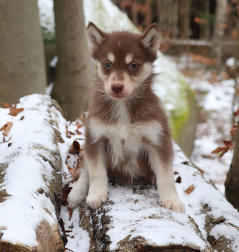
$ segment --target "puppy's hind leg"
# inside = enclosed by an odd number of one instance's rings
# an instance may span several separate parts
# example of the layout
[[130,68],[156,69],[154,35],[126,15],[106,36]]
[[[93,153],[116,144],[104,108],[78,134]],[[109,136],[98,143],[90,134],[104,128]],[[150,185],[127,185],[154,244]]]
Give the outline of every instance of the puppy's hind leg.
[[70,193],[69,193],[67,202],[69,207],[74,208],[78,206],[86,197],[89,189],[89,176],[88,171],[86,167],[84,167],[78,179],[73,185],[73,187]]

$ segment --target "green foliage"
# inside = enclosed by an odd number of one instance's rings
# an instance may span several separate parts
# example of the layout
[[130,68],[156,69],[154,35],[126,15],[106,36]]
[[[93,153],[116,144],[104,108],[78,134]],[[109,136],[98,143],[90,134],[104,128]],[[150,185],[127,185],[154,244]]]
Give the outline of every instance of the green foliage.
[[41,25],[42,37],[45,44],[55,44],[56,40],[55,39],[55,33],[47,28],[42,26]]
[[211,13],[207,12],[198,11],[197,14],[198,17],[204,20],[210,21],[209,22],[210,24],[214,24],[215,22],[215,15]]

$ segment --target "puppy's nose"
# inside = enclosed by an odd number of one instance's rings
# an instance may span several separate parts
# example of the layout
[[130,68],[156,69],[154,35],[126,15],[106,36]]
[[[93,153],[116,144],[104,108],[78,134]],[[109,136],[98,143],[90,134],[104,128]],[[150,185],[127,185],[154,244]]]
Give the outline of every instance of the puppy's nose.
[[113,84],[111,87],[112,91],[117,94],[121,93],[123,90],[124,89],[124,85],[118,84]]

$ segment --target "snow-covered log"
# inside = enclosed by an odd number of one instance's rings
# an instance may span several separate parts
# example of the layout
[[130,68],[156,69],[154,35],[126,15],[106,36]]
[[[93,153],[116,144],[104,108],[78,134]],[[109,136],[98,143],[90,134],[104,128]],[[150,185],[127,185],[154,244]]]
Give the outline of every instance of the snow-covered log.
[[63,251],[64,247],[60,233],[58,222],[61,204],[62,184],[61,170],[62,164],[58,147],[58,143],[63,142],[59,129],[61,122],[63,123],[59,106],[47,96],[41,95],[32,95],[21,98],[16,107],[6,108],[0,109],[0,251],[8,252],[9,251],[33,251],[46,252]]
[[[192,165],[182,153],[180,149],[175,144],[175,154],[174,171],[177,190],[186,208],[186,215],[174,213],[160,206],[157,191],[154,187],[134,185],[129,187],[111,184],[110,189],[109,201],[96,211],[89,209],[83,201],[79,209],[74,210],[69,221],[69,213],[66,207],[62,207],[61,214],[68,236],[66,247],[75,252],[100,251],[123,251],[127,252],[136,251],[194,251],[209,252],[214,251],[239,252],[239,214],[216,188],[209,182],[205,180],[201,171]],[[71,158],[69,151],[73,141],[79,141],[79,149],[83,143],[82,135],[84,128],[81,121],[74,122],[66,128],[66,122],[61,115],[58,105],[47,96],[39,95],[31,95],[21,99],[17,107],[0,109],[0,251],[35,251],[46,252],[63,251],[64,247],[60,233],[58,223],[59,210],[61,206],[62,177],[61,170],[63,163],[64,181],[67,176],[66,171],[71,171]]]
[[148,186],[140,186],[134,185],[129,187],[111,184],[109,191],[109,200],[102,207],[95,211],[88,208],[84,202],[79,208],[80,226],[89,233],[90,241],[90,251],[125,251],[129,252],[142,251],[172,251],[176,252],[187,251],[222,251],[239,252],[239,213],[211,183],[206,181],[201,171],[190,163],[179,148],[175,144],[175,156],[174,171],[177,190],[186,208],[186,215],[175,213],[160,206],[158,196],[156,189]]
[[90,251],[125,251],[129,252],[142,251],[171,251],[175,252],[190,251],[202,251],[207,252],[211,251],[209,244],[205,240],[193,219],[186,215],[182,214],[177,214],[159,206],[157,191],[148,186],[132,186],[130,187],[111,185],[109,201],[96,211],[90,209],[83,203],[79,209],[80,213],[81,226],[88,231],[91,239]]

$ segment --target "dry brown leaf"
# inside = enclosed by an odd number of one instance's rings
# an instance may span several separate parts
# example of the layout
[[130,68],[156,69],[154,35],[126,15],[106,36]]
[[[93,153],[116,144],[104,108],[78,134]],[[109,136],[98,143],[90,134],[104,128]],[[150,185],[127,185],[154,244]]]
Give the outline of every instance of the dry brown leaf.
[[215,154],[219,154],[219,158],[220,158],[226,153],[230,150],[232,150],[234,147],[232,141],[230,141],[224,140],[223,142],[225,146],[223,147],[218,147],[210,153]]
[[10,108],[10,106],[7,102],[3,102],[2,104],[3,108]]
[[182,179],[181,176],[178,176],[175,182],[177,183],[181,183]]
[[184,192],[187,194],[191,194],[194,190],[195,189],[194,185],[192,185],[188,187]]
[[238,125],[237,124],[233,124],[231,129],[230,132],[231,136],[235,135],[237,131]]
[[72,188],[68,185],[70,184],[67,184],[67,185],[63,187],[62,192],[62,205],[66,206],[67,205],[67,201],[68,195],[70,192]]
[[70,154],[79,154],[80,152],[80,146],[79,142],[75,140],[72,145],[69,151]]
[[0,130],[1,131],[3,131],[3,136],[6,136],[4,137],[8,136],[9,131],[10,131],[13,124],[12,122],[7,122]]
[[67,138],[71,138],[71,135],[69,133],[68,125],[66,125],[66,136]]
[[68,207],[69,213],[69,220],[71,220],[73,213],[73,209],[69,208]]
[[24,110],[24,108],[16,108],[15,104],[14,106],[10,107],[10,111],[9,114],[13,116],[17,116],[18,114]]
[[235,111],[234,111],[233,115],[234,113],[234,116],[238,116],[239,114],[239,108]]
[[78,166],[73,168],[71,167],[67,164],[67,166],[66,164],[67,168],[71,175],[73,179],[73,180],[77,180],[79,176],[79,171]]

